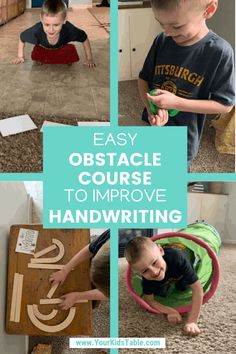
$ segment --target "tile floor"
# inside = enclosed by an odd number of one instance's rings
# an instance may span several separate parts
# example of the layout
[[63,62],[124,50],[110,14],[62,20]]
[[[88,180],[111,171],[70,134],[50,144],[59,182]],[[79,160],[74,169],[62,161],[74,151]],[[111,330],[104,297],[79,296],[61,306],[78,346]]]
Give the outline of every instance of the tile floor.
[[83,65],[84,59],[83,49],[81,44],[77,44],[78,51],[81,59],[79,63],[74,64],[70,67],[57,65],[53,66],[47,65],[41,66],[31,62],[30,55],[32,48],[31,44],[26,45],[26,60],[24,64],[18,65],[9,64],[16,55],[17,51],[18,36],[20,32],[38,21],[39,15],[39,11],[35,10],[27,11],[22,15],[0,27],[0,40],[1,44],[0,61],[0,76],[1,80],[0,89],[0,115],[8,116],[26,113],[33,115],[42,115],[46,117],[52,115],[63,118],[72,118],[80,120],[109,120],[109,35],[90,12],[85,9],[75,9],[68,12],[68,20],[86,31],[91,42],[94,57],[97,67],[95,70],[89,69]]

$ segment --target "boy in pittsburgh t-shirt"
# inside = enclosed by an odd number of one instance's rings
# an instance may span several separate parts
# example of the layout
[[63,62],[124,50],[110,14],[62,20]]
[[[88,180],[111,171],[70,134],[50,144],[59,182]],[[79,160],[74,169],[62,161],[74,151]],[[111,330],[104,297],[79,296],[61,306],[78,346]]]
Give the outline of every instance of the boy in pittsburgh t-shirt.
[[[143,113],[143,119],[152,125],[163,126],[187,126],[188,132],[188,167],[197,154],[206,114],[219,114],[229,112],[234,104],[234,87],[233,54],[231,46],[223,39],[213,32],[209,30],[206,24],[206,20],[211,18],[217,10],[218,0],[151,0],[152,7],[157,20],[165,31],[157,36],[149,52],[139,76],[138,86],[141,98],[146,108]],[[158,108],[157,114],[153,115],[148,102],[149,98]],[[169,108],[180,111],[175,117],[169,117],[168,112]],[[156,89],[153,96],[149,95],[149,90]]]

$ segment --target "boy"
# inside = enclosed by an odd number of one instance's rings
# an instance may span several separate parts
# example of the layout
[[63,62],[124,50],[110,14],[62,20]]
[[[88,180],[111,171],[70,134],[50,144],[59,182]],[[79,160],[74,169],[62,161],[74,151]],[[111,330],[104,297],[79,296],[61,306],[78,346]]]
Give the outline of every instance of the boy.
[[[188,132],[188,167],[197,154],[206,114],[219,114],[229,112],[234,104],[234,89],[233,52],[231,46],[224,40],[207,28],[206,20],[211,18],[217,10],[218,0],[151,0],[152,6],[155,17],[164,30],[154,41],[139,76],[138,85],[141,98],[146,108],[143,113],[143,119],[152,125],[163,126],[187,126]],[[159,109],[157,115],[153,115],[148,103],[149,98]],[[174,117],[168,117],[168,109],[175,109],[180,112]],[[154,96],[148,94],[151,89],[156,89]]]
[[96,288],[94,289],[82,292],[75,292],[69,293],[61,297],[64,301],[59,305],[64,311],[71,307],[79,300],[109,300],[110,292],[110,230],[107,230],[96,239],[80,251],[59,271],[52,274],[49,279],[53,286],[58,283],[63,284],[67,277],[70,272],[77,266],[84,261],[92,258],[90,271],[91,281]]
[[197,335],[201,332],[197,325],[203,298],[203,290],[191,263],[183,251],[172,248],[166,248],[165,250],[150,239],[146,237],[136,237],[127,244],[125,255],[128,262],[131,266],[133,270],[141,275],[143,280],[143,291],[144,295],[143,299],[152,307],[167,315],[168,322],[176,324],[180,322],[182,318],[178,311],[172,308],[163,305],[157,302],[153,297],[156,295],[165,297],[167,294],[168,286],[174,282],[177,289],[184,292],[189,286],[192,290],[192,309],[189,315],[186,323],[184,327],[184,333],[192,335]]
[[31,55],[31,59],[42,64],[71,64],[74,62],[79,61],[79,57],[77,52],[75,46],[69,43],[73,41],[82,42],[85,53],[86,59],[84,64],[91,68],[95,67],[92,55],[90,43],[85,32],[82,30],[76,27],[68,21],[66,21],[67,12],[67,8],[63,0],[46,0],[43,4],[40,17],[41,22],[37,23],[20,34],[18,49],[18,54],[17,58],[13,60],[13,64],[20,64],[24,62],[24,53],[25,43],[29,43],[35,45]]

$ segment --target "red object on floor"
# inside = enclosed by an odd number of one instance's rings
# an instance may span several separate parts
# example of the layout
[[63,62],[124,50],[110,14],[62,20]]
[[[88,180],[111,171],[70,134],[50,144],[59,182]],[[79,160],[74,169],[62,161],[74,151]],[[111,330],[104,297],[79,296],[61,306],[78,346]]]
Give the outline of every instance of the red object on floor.
[[79,61],[79,56],[75,47],[73,44],[67,44],[60,48],[52,49],[45,48],[41,46],[36,45],[33,49],[31,56],[32,60],[38,62],[42,64],[71,64],[75,62]]

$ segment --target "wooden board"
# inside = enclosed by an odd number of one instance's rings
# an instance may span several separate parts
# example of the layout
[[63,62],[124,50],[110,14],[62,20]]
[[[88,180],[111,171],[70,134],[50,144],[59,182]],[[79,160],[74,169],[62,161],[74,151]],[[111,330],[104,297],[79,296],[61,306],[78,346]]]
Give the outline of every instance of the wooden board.
[[[36,249],[37,252],[51,245],[53,237],[60,240],[65,247],[65,256],[60,260],[60,264],[65,264],[80,250],[90,242],[89,229],[74,230],[68,229],[43,229],[41,225],[12,225],[10,233],[8,269],[7,311],[6,320],[6,331],[8,334],[31,335],[65,335],[69,336],[74,335],[92,335],[92,306],[90,301],[86,303],[77,304],[75,318],[67,328],[62,331],[54,333],[46,333],[40,330],[33,325],[30,320],[27,313],[27,305],[37,304],[40,312],[46,314],[50,313],[53,309],[59,310],[57,316],[46,323],[54,326],[64,321],[68,315],[69,311],[63,311],[56,305],[39,305],[39,300],[45,298],[52,286],[49,282],[49,276],[55,271],[47,269],[36,269],[28,268],[28,264],[33,256],[21,253],[16,253],[15,250],[18,234],[20,228],[27,228],[39,231],[39,234]],[[65,282],[57,288],[53,296],[55,299],[67,293],[77,291],[85,291],[91,289],[90,274],[90,260],[84,262],[69,274]],[[19,273],[24,275],[24,279],[21,309],[20,323],[9,322],[14,273]],[[58,248],[49,254],[49,258],[58,255]]]

